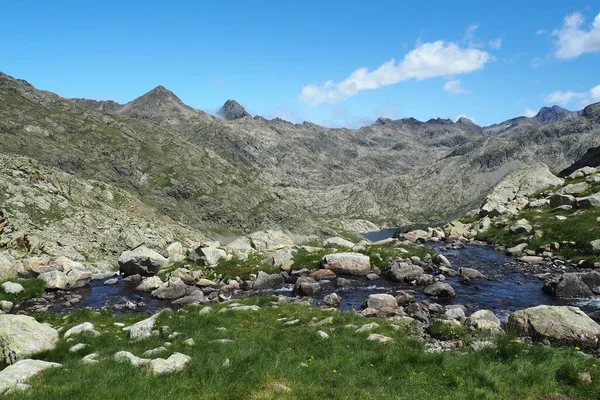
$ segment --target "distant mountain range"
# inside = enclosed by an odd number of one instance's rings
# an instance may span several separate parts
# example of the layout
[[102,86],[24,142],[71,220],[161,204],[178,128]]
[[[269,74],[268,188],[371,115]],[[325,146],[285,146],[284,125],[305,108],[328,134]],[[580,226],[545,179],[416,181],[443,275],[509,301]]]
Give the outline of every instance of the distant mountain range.
[[123,106],[114,102],[83,99],[64,99],[54,94],[36,89],[26,82],[0,73],[0,152],[8,156],[24,156],[38,161],[46,167],[64,171],[79,179],[90,180],[126,190],[152,209],[178,222],[203,232],[238,232],[266,228],[280,228],[299,233],[312,233],[324,228],[359,230],[367,219],[378,225],[400,225],[416,222],[449,220],[477,207],[492,187],[511,171],[533,163],[544,162],[557,173],[581,158],[589,148],[600,146],[600,104],[593,104],[576,113],[559,107],[542,108],[535,117],[520,117],[482,128],[466,118],[453,121],[439,118],[423,122],[410,118],[394,120],[382,118],[360,129],[328,128],[308,122],[293,124],[278,118],[270,120],[257,116],[253,117],[236,101],[229,99],[215,116],[188,106],[162,85]]

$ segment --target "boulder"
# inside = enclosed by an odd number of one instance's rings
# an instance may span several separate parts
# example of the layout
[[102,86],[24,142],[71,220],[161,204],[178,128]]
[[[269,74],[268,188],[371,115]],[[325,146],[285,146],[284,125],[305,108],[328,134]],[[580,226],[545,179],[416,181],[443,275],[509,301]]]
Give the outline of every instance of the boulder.
[[255,232],[249,235],[250,242],[252,247],[257,250],[278,250],[284,248],[293,246],[293,240],[288,236],[281,231],[273,230],[266,231],[261,231]]
[[600,252],[600,239],[596,239],[589,242],[588,247],[589,250],[594,253],[599,254]]
[[161,279],[157,276],[153,276],[143,279],[141,282],[135,289],[144,292],[151,292],[159,288],[164,284]]
[[574,172],[567,176],[567,179],[571,180],[584,177],[590,175],[594,174],[597,172],[595,168],[589,166],[585,166],[574,171]]
[[186,259],[185,252],[183,246],[180,242],[174,242],[170,244],[169,244],[166,249],[168,256],[169,261],[176,262],[180,262],[185,260]]
[[199,264],[209,266],[216,266],[220,260],[227,257],[226,251],[218,247],[219,243],[217,242],[213,242],[208,245],[204,245],[196,248],[195,251],[199,258],[197,261],[199,261]]
[[600,273],[596,271],[591,272],[575,273],[566,273],[558,277],[552,279],[545,282],[543,289],[545,293],[558,298],[592,298],[600,296]]
[[179,278],[170,278],[167,282],[160,287],[151,292],[152,296],[161,299],[176,299],[185,296],[188,292],[188,286]]
[[336,293],[332,293],[324,297],[323,302],[327,305],[331,307],[336,307],[340,305],[342,298]]
[[168,260],[160,254],[155,251],[144,246],[142,246],[130,251],[126,251],[121,254],[118,259],[120,270],[120,272],[127,276],[138,274],[147,276],[155,274],[162,267],[168,263]]
[[251,241],[249,237],[241,237],[231,242],[225,246],[225,249],[228,253],[237,255],[242,254],[247,254],[255,251],[252,246]]
[[423,268],[409,263],[401,262],[395,262],[391,263],[387,272],[389,277],[394,280],[400,282],[405,282],[414,280],[421,276],[424,272]]
[[324,280],[328,280],[335,279],[336,277],[335,273],[332,271],[328,269],[319,269],[321,270],[316,270],[310,273],[309,276],[317,281]]
[[589,196],[583,197],[576,199],[576,202],[575,207],[580,209],[584,209],[593,208],[600,206],[600,193],[596,193],[594,194]]
[[80,266],[84,269],[76,268],[67,269],[65,272],[58,270],[54,270],[38,274],[38,279],[45,281],[45,289],[73,289],[86,286],[91,280],[93,274],[82,266]]
[[324,240],[323,245],[323,247],[341,247],[350,249],[354,247],[356,245],[353,242],[340,237],[332,237]]
[[465,278],[472,279],[486,278],[486,276],[479,271],[475,269],[471,268],[466,268],[462,267],[458,269],[458,273],[461,277]]
[[551,208],[555,208],[566,205],[570,206],[574,206],[576,201],[574,196],[570,195],[560,194],[555,194],[550,197],[550,206]]
[[536,339],[541,338],[563,342],[570,342],[592,344],[596,344],[600,338],[600,326],[577,307],[565,306],[553,306],[542,305],[517,311],[513,313],[509,316],[508,325],[519,334],[528,335]]
[[173,306],[174,305],[200,304],[204,304],[209,302],[209,300],[205,298],[203,291],[197,288],[191,288],[191,293],[185,296],[172,301]]
[[269,258],[269,262],[273,265],[281,268],[284,270],[289,270],[293,264],[294,255],[297,251],[293,249],[282,249],[277,251]]
[[84,322],[84,323],[79,324],[71,328],[65,332],[64,337],[66,339],[72,336],[77,335],[84,334],[88,332],[93,332],[94,330],[94,326],[92,323],[88,322]]
[[448,284],[444,282],[437,282],[428,286],[424,289],[424,293],[429,296],[443,298],[451,298],[455,297],[455,292],[453,288]]
[[37,322],[33,317],[22,315],[4,314],[0,316],[0,338],[4,339],[0,345],[0,361],[10,363],[37,353],[43,351],[54,349],[59,339],[59,335],[57,331],[49,325]]
[[519,220],[509,228],[510,232],[513,233],[517,234],[526,233],[530,233],[532,229],[532,227],[527,220],[523,219]]
[[521,243],[511,248],[509,248],[506,250],[506,254],[508,255],[515,256],[520,256],[527,247],[529,245],[526,243]]
[[152,330],[154,329],[154,325],[159,314],[159,312],[148,318],[138,322],[128,327],[123,328],[123,331],[129,331],[129,338],[133,340],[138,340],[146,338],[151,336]]
[[273,289],[280,288],[284,285],[285,281],[284,277],[279,274],[267,274],[263,271],[259,271],[256,279],[253,284],[252,289],[257,290]]
[[39,360],[28,359],[24,359],[13,364],[0,371],[0,395],[12,390],[25,390],[30,387],[25,383],[31,378],[37,375],[42,371],[49,368],[61,367],[61,364]]
[[330,270],[337,274],[356,275],[365,276],[371,272],[370,258],[368,256],[358,253],[347,252],[349,253],[337,253],[324,256],[321,262],[322,264],[322,268]]
[[465,323],[479,330],[496,330],[501,328],[501,322],[499,318],[491,311],[487,310],[478,310],[472,314],[468,317]]
[[148,363],[149,372],[156,375],[157,374],[174,373],[183,370],[187,364],[191,359],[190,357],[184,354],[176,352],[166,359],[159,358],[151,360]]
[[300,277],[296,282],[294,288],[295,292],[303,296],[314,296],[320,293],[322,289],[318,282],[316,282],[313,278],[305,277]]
[[573,184],[569,184],[563,187],[559,190],[558,189],[557,193],[562,194],[574,195],[578,195],[585,192],[588,188],[588,184],[585,182],[579,182],[581,183]]
[[393,295],[387,294],[372,294],[368,296],[367,302],[367,307],[380,311],[388,309],[396,310],[398,308],[398,304],[396,300]]
[[20,293],[24,291],[24,287],[21,284],[8,281],[6,282],[5,282],[0,286],[5,293],[10,294],[16,294]]
[[529,208],[546,208],[550,207],[550,200],[548,199],[533,199],[535,200],[531,200],[528,205]]
[[0,281],[3,281],[16,278],[19,274],[24,275],[24,268],[22,262],[14,259],[10,254],[6,253],[0,253]]

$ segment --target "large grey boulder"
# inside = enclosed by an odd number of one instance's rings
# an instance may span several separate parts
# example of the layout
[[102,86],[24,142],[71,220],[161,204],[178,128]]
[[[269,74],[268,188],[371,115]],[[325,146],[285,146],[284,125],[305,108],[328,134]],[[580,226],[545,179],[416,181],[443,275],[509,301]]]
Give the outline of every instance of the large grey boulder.
[[42,371],[49,368],[61,367],[61,364],[39,360],[28,359],[24,359],[13,364],[0,371],[0,395],[10,391],[17,391],[26,390],[30,387],[25,383],[31,378],[37,375]]
[[293,240],[288,236],[281,231],[273,230],[269,230],[265,231],[260,231],[252,233],[248,236],[250,240],[252,247],[257,250],[278,250],[284,248],[293,246]]
[[247,254],[256,250],[252,246],[251,241],[249,237],[241,237],[229,243],[224,247],[227,253],[236,255],[243,254]]
[[496,330],[501,328],[501,322],[499,318],[491,311],[487,310],[478,310],[472,314],[468,317],[465,323],[479,330]]
[[24,268],[22,262],[15,260],[13,256],[5,252],[0,254],[0,281],[3,281],[16,278],[20,274],[24,273]]
[[0,343],[0,361],[11,363],[42,351],[54,349],[59,339],[59,335],[57,331],[49,325],[40,323],[32,317],[23,315],[4,314],[0,316],[0,337],[2,340]]
[[159,288],[164,284],[160,278],[161,277],[155,276],[151,276],[142,280],[140,284],[135,289],[144,292],[151,292]]
[[142,246],[132,250],[123,252],[118,259],[120,270],[120,272],[127,276],[136,274],[145,275],[154,275],[162,267],[168,263],[168,260],[160,254],[155,251],[144,246]]
[[252,289],[257,290],[274,289],[282,287],[284,285],[285,281],[284,277],[279,274],[268,274],[262,271],[259,271],[256,279],[253,284]]
[[307,277],[300,277],[295,283],[294,289],[297,294],[304,296],[313,296],[317,295],[321,293],[322,289],[318,282],[316,282],[313,278]]
[[214,242],[209,244],[198,247],[195,251],[198,256],[200,256],[199,260],[201,264],[209,266],[216,266],[220,260],[227,257],[226,251],[218,247],[220,243]]
[[451,298],[456,296],[455,292],[453,288],[448,284],[444,282],[437,282],[428,286],[424,289],[424,293],[429,296],[443,298]]
[[385,310],[395,310],[398,308],[398,304],[396,300],[393,295],[387,294],[370,294],[367,300],[367,307],[373,309],[380,311]]
[[585,192],[588,188],[588,184],[585,182],[579,182],[581,183],[573,184],[569,184],[559,189],[557,193],[562,194],[574,195],[578,195]]
[[129,333],[129,338],[133,340],[139,340],[144,339],[150,337],[156,321],[160,313],[157,313],[148,318],[138,322],[128,327],[122,328]]
[[359,253],[347,252],[335,253],[324,256],[321,262],[322,264],[322,268],[330,270],[337,274],[365,276],[371,272],[370,258],[367,256]]
[[86,286],[91,280],[93,275],[92,272],[85,269],[73,268],[66,271],[55,270],[42,273],[38,275],[38,279],[44,280],[46,289],[73,289]]
[[542,305],[517,311],[511,314],[508,321],[508,326],[513,329],[519,334],[528,335],[534,338],[545,338],[562,342],[571,342],[580,343],[597,344],[600,337],[600,326],[577,307],[563,306],[553,306]]
[[470,268],[462,267],[458,269],[458,272],[461,277],[471,279],[475,279],[486,278],[486,276],[479,271],[473,268]]
[[394,280],[400,282],[404,282],[411,281],[418,278],[424,274],[424,270],[419,266],[414,265],[409,263],[401,262],[395,262],[390,264],[389,268],[387,272],[389,277]]
[[522,233],[530,233],[532,229],[532,227],[526,219],[521,219],[517,221],[516,222],[516,223],[512,225],[509,229],[511,233],[519,234]]
[[167,282],[160,287],[151,292],[152,296],[160,299],[164,299],[171,300],[183,297],[187,295],[190,289],[190,287],[183,282],[181,278],[170,278]]
[[543,289],[544,292],[552,296],[560,298],[592,298],[600,296],[600,273],[596,271],[590,271],[592,272],[574,273],[566,273],[558,277],[552,279],[545,282]]

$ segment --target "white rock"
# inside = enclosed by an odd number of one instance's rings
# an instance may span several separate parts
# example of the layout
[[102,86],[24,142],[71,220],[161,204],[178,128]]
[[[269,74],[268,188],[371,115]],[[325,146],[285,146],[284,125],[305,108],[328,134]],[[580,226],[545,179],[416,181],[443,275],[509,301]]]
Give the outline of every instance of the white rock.
[[124,331],[128,331],[130,339],[139,340],[145,338],[150,337],[156,320],[158,316],[158,313],[146,319],[141,321],[140,321],[128,327],[123,328]]
[[4,358],[0,358],[0,361],[14,361],[14,359],[21,359],[42,351],[54,349],[59,339],[59,335],[57,331],[49,325],[37,322],[33,317],[22,315],[5,314],[7,315],[0,315],[0,337],[3,338],[3,344],[4,350],[3,354]]
[[393,339],[389,337],[382,335],[374,333],[371,333],[367,338],[367,340],[372,341],[378,341],[382,343],[393,342]]
[[321,338],[322,339],[328,339],[329,337],[329,335],[325,332],[320,330],[316,332],[317,337]]
[[5,293],[10,294],[17,294],[23,291],[24,291],[24,287],[21,284],[8,281],[4,282],[1,286]]
[[87,345],[82,343],[79,343],[69,348],[69,352],[74,353],[79,351],[80,350],[81,350],[88,346]]
[[379,324],[375,323],[370,323],[362,326],[355,331],[355,333],[361,333],[370,331],[379,327]]
[[175,352],[169,358],[165,359],[157,358],[159,359],[150,360],[149,365],[150,372],[154,374],[161,374],[177,372],[183,370],[187,364],[191,359],[190,357],[184,354]]
[[17,362],[5,368],[4,370],[0,371],[0,395],[12,389],[22,390],[28,386],[23,386],[27,380],[44,370],[50,368],[61,367],[61,364],[39,360],[25,359]]
[[83,323],[75,326],[71,328],[65,332],[64,337],[65,339],[70,337],[71,336],[80,334],[94,330],[94,325],[89,322],[85,322]]
[[81,361],[85,364],[94,364],[98,362],[97,357],[98,359],[99,354],[97,353],[92,353],[83,357]]

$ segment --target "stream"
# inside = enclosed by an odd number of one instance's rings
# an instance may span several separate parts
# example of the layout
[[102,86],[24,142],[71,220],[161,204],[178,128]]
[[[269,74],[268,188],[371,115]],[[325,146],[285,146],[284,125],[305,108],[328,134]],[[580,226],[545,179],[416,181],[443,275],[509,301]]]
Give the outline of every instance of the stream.
[[[493,311],[504,321],[512,311],[539,305],[571,305],[578,306],[587,313],[600,312],[600,300],[571,299],[567,300],[554,298],[546,295],[542,290],[543,281],[532,275],[503,266],[513,259],[488,246],[469,244],[466,248],[444,251],[442,243],[429,244],[434,252],[444,254],[456,269],[463,267],[474,268],[486,275],[489,279],[480,279],[468,284],[461,283],[458,277],[447,278],[446,282],[454,288],[456,296],[450,303],[465,305],[470,312],[480,309],[488,309]],[[59,302],[54,302],[50,310],[57,312],[86,308],[99,309],[106,305],[110,306],[121,305],[117,312],[154,312],[170,306],[169,302],[156,299],[148,294],[136,291],[132,285],[119,277],[118,283],[113,285],[103,285],[106,279],[92,281],[90,285],[84,288],[75,290],[70,293],[80,296],[79,302],[68,307]],[[342,297],[341,310],[361,309],[368,296],[375,293],[386,293],[401,290],[416,290],[415,298],[417,301],[426,300],[433,301],[423,294],[421,288],[381,278],[371,282],[363,278],[357,278],[353,287],[344,289],[336,288],[333,284],[324,286],[322,294],[315,299],[315,305],[321,305],[324,296],[333,292],[337,293]],[[391,228],[364,234],[365,238],[374,241],[391,237],[396,229]],[[272,292],[279,295],[293,297],[293,285],[288,285]],[[138,303],[139,307],[128,309],[125,305]]]

